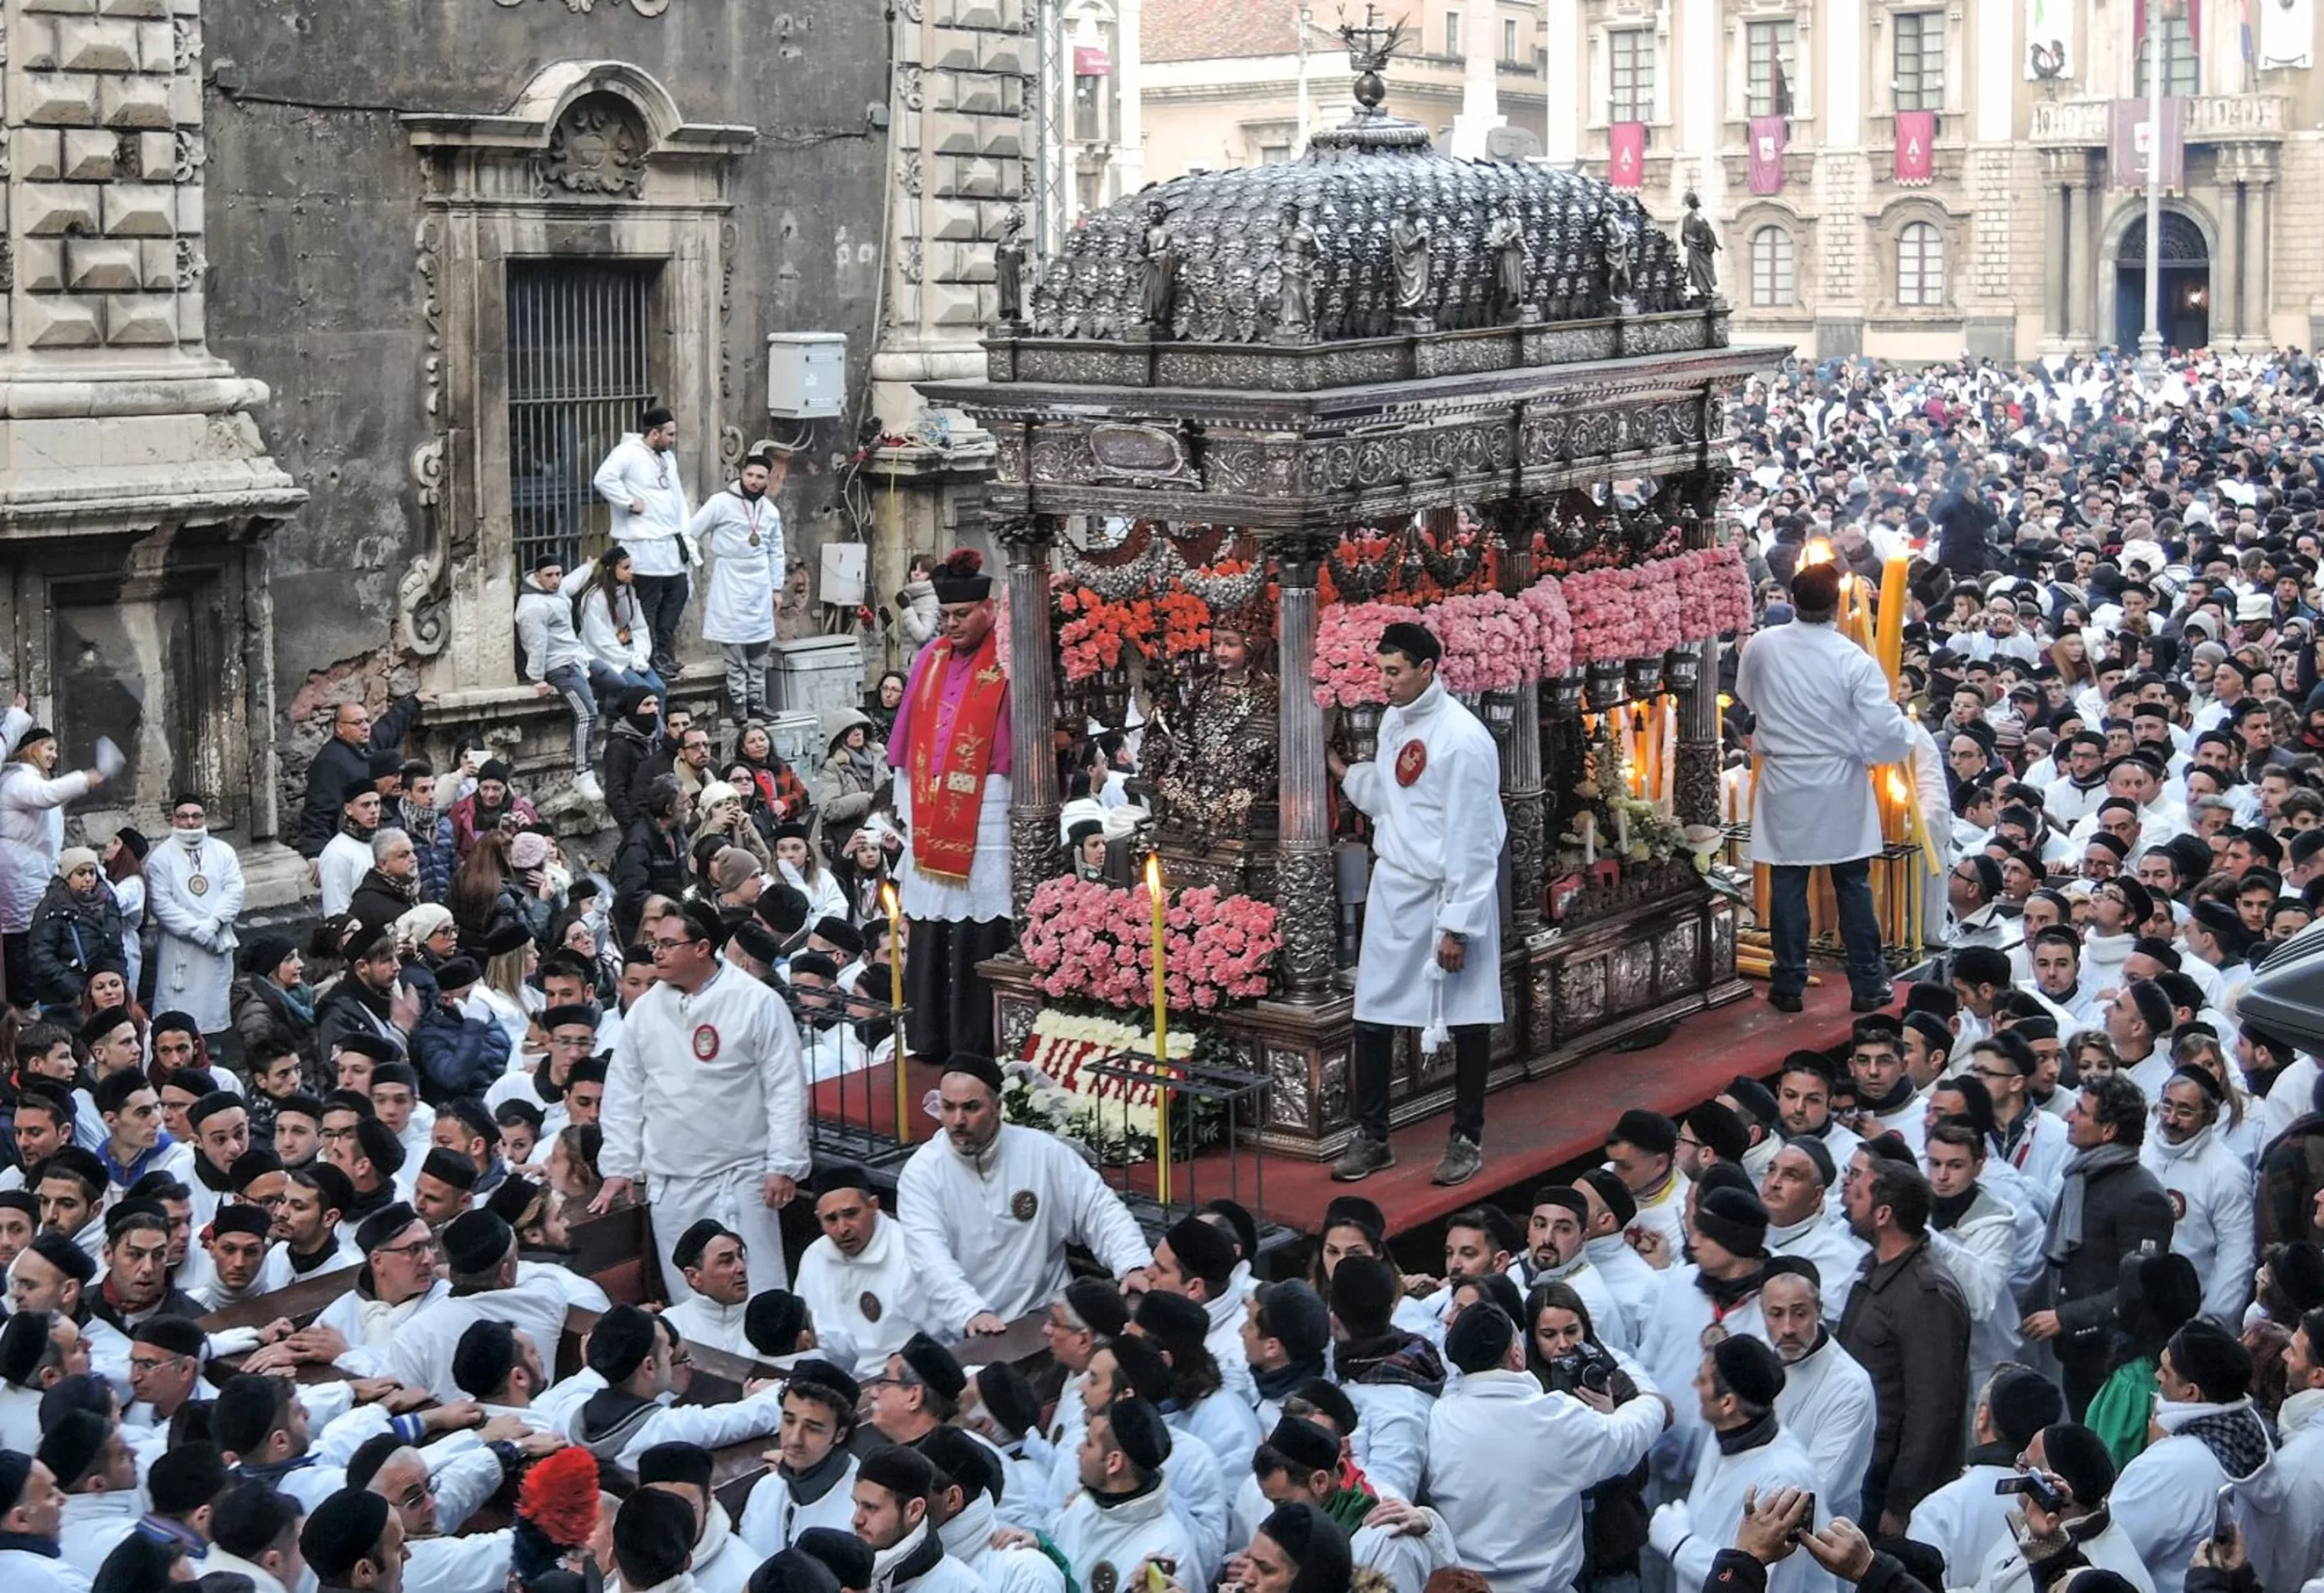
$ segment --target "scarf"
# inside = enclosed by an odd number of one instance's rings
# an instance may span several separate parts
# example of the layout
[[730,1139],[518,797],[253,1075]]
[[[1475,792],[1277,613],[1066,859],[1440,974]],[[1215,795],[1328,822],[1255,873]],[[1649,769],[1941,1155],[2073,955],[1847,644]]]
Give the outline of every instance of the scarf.
[[41,1538],[15,1532],[0,1531],[0,1550],[18,1550],[54,1559],[62,1558],[60,1546],[54,1538]]
[[835,1444],[823,1460],[813,1466],[797,1472],[779,1463],[778,1470],[793,1500],[800,1505],[812,1505],[827,1495],[843,1474],[851,1458],[844,1447]]
[[1696,1287],[1720,1314],[1735,1309],[1756,1294],[1763,1283],[1765,1268],[1763,1264],[1746,1275],[1734,1279],[1718,1279],[1698,1269],[1694,1281]]
[[1349,1339],[1340,1346],[1336,1362],[1342,1383],[1357,1382],[1376,1386],[1403,1386],[1418,1388],[1433,1396],[1441,1394],[1446,1380],[1445,1367],[1435,1347],[1418,1335],[1395,1330],[1371,1339]]
[[2227,1405],[2185,1403],[2157,1400],[2153,1421],[2168,1433],[2192,1438],[2202,1443],[2230,1479],[2239,1480],[2250,1477],[2268,1462],[2272,1448],[2264,1423],[2246,1398]]
[[842,748],[843,757],[853,778],[867,788],[876,788],[881,778],[881,765],[868,746],[859,749]]
[[1955,1196],[1932,1195],[1931,1205],[1934,1225],[1938,1232],[1951,1232],[1974,1203],[1980,1192],[1980,1186],[1974,1183],[1963,1193]]
[[1875,1097],[1858,1092],[1857,1102],[1859,1108],[1876,1115],[1886,1115],[1900,1109],[1913,1097],[1914,1087],[1909,1073],[1900,1075],[1895,1086],[1885,1096]]
[[1366,1490],[1342,1488],[1326,1498],[1321,1504],[1324,1512],[1350,1539],[1354,1536],[1378,1501],[1376,1494]]
[[943,1558],[943,1545],[924,1517],[918,1526],[896,1543],[874,1553],[872,1579],[868,1593],[892,1593],[892,1589],[919,1581]]
[[2137,1165],[2137,1152],[2131,1147],[2111,1142],[2076,1154],[2067,1165],[2044,1253],[2047,1262],[2061,1266],[2083,1243],[2084,1206],[2088,1181],[2093,1175]]
[[1775,1414],[1771,1411],[1760,1419],[1739,1428],[1719,1431],[1715,1434],[1720,1453],[1724,1456],[1731,1456],[1767,1445],[1777,1436],[1778,1425]]
[[1250,1369],[1254,1383],[1262,1400],[1281,1402],[1303,1382],[1325,1375],[1324,1356],[1317,1354],[1295,1360],[1281,1368],[1269,1370],[1254,1366]]
[[1128,1491],[1118,1493],[1109,1493],[1096,1490],[1083,1490],[1086,1495],[1098,1509],[1109,1510],[1147,1496],[1162,1484],[1162,1474],[1157,1472],[1153,1479]]
[[2206,1125],[2181,1143],[2172,1143],[2167,1135],[2157,1131],[2151,1143],[2155,1154],[2166,1162],[2173,1162],[2198,1155],[2213,1138],[2213,1125]]
[[303,982],[290,987],[275,987],[276,992],[285,1007],[304,1024],[311,1026],[315,1020],[317,998],[314,989]]
[[910,697],[906,769],[910,779],[912,857],[916,867],[935,879],[960,886],[968,882],[975,854],[981,801],[1007,707],[1008,680],[998,657],[996,635],[989,633],[969,664],[954,711],[947,717],[941,713],[955,661],[950,643],[940,639],[926,648],[915,693]]

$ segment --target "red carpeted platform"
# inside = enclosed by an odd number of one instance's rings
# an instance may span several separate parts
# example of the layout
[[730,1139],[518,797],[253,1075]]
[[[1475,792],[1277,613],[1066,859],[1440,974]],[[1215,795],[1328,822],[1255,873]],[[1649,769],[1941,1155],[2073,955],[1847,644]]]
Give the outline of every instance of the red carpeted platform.
[[[1421,1228],[1501,1190],[1526,1186],[1558,1167],[1595,1153],[1621,1112],[1637,1106],[1674,1114],[1714,1095],[1736,1074],[1769,1077],[1794,1048],[1837,1049],[1847,1042],[1851,1020],[1846,978],[1827,970],[1824,986],[1808,988],[1801,1014],[1780,1014],[1765,1001],[1765,984],[1753,980],[1751,997],[1688,1018],[1661,1043],[1638,1049],[1602,1051],[1545,1078],[1502,1089],[1487,1097],[1484,1168],[1470,1184],[1447,1190],[1430,1184],[1450,1121],[1443,1114],[1393,1134],[1397,1165],[1352,1186],[1331,1182],[1328,1164],[1244,1150],[1234,1156],[1215,1149],[1176,1169],[1177,1200],[1235,1195],[1265,1219],[1305,1234],[1315,1233],[1334,1195],[1358,1191],[1382,1206],[1393,1235]],[[813,1087],[813,1107],[820,1117],[891,1131],[895,1119],[894,1076],[885,1066]],[[922,1142],[937,1130],[918,1103],[938,1082],[937,1068],[914,1064],[909,1082],[913,1139]],[[1148,1165],[1128,1170],[1128,1182],[1151,1194],[1154,1169]],[[1109,1180],[1122,1182],[1123,1170],[1108,1170]]]
[[[1429,1183],[1449,1132],[1449,1116],[1433,1117],[1393,1134],[1396,1165],[1354,1185],[1334,1184],[1327,1164],[1267,1156],[1264,1170],[1263,1217],[1312,1235],[1334,1194],[1360,1193],[1381,1205],[1393,1235],[1426,1226],[1500,1190],[1528,1185],[1563,1165],[1595,1153],[1620,1113],[1636,1106],[1673,1114],[1710,1097],[1737,1074],[1768,1077],[1792,1049],[1831,1049],[1846,1045],[1852,1019],[1846,978],[1827,971],[1823,987],[1807,989],[1801,1014],[1780,1014],[1766,1002],[1764,982],[1752,981],[1752,997],[1688,1018],[1665,1040],[1649,1047],[1600,1052],[1545,1078],[1502,1089],[1486,1098],[1485,1164],[1478,1176],[1462,1186],[1443,1189]],[[1207,1155],[1197,1163],[1197,1176],[1211,1173]],[[1246,1156],[1244,1187],[1251,1187]]]

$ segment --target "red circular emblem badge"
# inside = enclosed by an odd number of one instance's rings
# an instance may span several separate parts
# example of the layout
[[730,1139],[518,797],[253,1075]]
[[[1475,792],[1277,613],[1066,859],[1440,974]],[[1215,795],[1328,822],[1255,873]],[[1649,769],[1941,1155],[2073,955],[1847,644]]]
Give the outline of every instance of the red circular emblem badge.
[[866,1290],[859,1297],[859,1311],[867,1322],[877,1323],[882,1315],[883,1308],[876,1294]]
[[1427,749],[1422,741],[1416,738],[1406,742],[1397,754],[1394,765],[1395,777],[1400,786],[1410,787],[1421,777],[1427,765]]
[[698,1059],[705,1062],[715,1058],[720,1050],[721,1041],[718,1031],[714,1026],[704,1023],[694,1029],[692,1038],[692,1051]]
[[2183,1222],[2187,1214],[2187,1201],[2183,1193],[2175,1189],[2166,1188],[2165,1193],[2174,1214],[2174,1220]]

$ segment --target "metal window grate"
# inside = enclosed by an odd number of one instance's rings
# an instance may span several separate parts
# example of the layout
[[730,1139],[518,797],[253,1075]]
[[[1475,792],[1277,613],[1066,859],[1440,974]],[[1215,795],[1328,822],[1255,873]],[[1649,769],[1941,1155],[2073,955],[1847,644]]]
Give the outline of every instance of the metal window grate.
[[654,401],[652,305],[660,268],[657,263],[513,261],[508,266],[509,482],[514,549],[519,578],[541,553],[554,553],[568,568],[606,546],[612,512],[590,485],[596,468],[624,433],[635,429],[638,414]]
[[1610,88],[1609,122],[1616,123],[1652,121],[1654,89],[1653,34],[1646,29],[1626,29],[1610,33]]
[[[2200,64],[2196,42],[2186,16],[2164,16],[2160,19],[2163,35],[2163,90],[2167,95],[2193,96],[2199,92]],[[2132,97],[2143,101],[2149,91],[2149,40],[2142,35],[2136,48],[2136,74]]]
[[1936,111],[1943,109],[1945,33],[1945,14],[1940,11],[1898,13],[1893,17],[1896,109]]

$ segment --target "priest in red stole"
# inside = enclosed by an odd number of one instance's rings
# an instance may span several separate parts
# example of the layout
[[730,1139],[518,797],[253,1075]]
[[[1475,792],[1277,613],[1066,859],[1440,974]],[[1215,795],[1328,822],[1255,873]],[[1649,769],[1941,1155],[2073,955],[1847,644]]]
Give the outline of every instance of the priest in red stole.
[[940,634],[917,657],[888,744],[891,761],[901,772],[894,791],[909,841],[900,870],[901,909],[910,924],[904,968],[909,1055],[938,1062],[955,1052],[993,1054],[992,995],[975,965],[1007,950],[1013,934],[1009,847],[1011,728],[1009,683],[998,648],[991,579],[977,552],[958,549],[942,561],[931,578],[940,615]]

